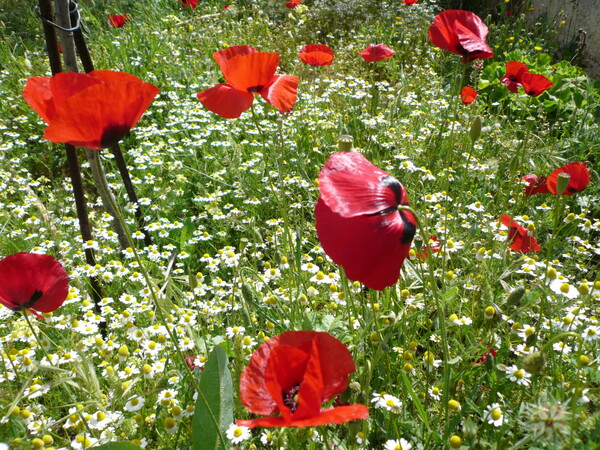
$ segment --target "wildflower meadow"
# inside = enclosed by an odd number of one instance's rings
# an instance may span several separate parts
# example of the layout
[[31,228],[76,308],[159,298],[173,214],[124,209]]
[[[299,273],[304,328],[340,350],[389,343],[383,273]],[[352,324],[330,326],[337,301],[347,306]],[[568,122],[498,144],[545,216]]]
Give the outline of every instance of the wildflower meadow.
[[529,1],[466,2],[447,0],[4,0],[0,12],[0,383],[0,449],[439,449],[600,448],[600,239],[600,84],[582,70],[581,48],[560,46],[557,36],[570,17],[537,17]]

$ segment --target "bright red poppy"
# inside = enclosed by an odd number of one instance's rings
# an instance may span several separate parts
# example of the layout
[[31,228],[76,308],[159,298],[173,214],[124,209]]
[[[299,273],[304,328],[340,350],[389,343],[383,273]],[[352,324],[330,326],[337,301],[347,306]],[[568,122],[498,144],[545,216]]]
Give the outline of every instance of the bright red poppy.
[[290,0],[290,1],[285,4],[285,5],[288,9],[292,9],[300,5],[301,1],[302,0]]
[[[433,253],[438,253],[441,247],[437,236],[433,235],[429,237],[429,247]],[[424,243],[422,246],[422,250],[416,255],[422,260],[426,260],[429,255],[428,245]]]
[[244,370],[240,379],[240,398],[245,407],[253,413],[268,416],[254,419],[237,421],[237,426],[258,427],[309,427],[330,424],[340,424],[351,420],[366,419],[368,415],[368,407],[358,404],[321,409],[323,403],[344,392],[348,385],[348,375],[356,370],[351,354],[345,345],[326,332],[306,331],[288,331],[263,343],[252,355],[249,364]]
[[400,182],[371,163],[359,152],[340,152],[332,155],[321,171],[319,177],[320,196],[315,208],[316,228],[322,247],[335,263],[343,266],[349,280],[359,280],[369,288],[380,290],[397,282],[404,260],[408,255],[411,243],[416,231],[416,219],[410,211],[398,210],[398,205],[409,205],[406,191]]
[[391,58],[396,52],[385,44],[371,44],[358,54],[366,61],[369,62],[374,62]]
[[58,73],[52,77],[32,77],[27,81],[23,94],[26,101],[42,118],[48,125],[45,131],[44,138],[56,143],[65,143],[95,149],[110,147],[117,143],[135,126],[160,90],[155,86],[127,73],[108,71],[94,71],[87,74],[71,72]]
[[190,6],[193,11],[197,6],[199,0],[179,0],[182,5],[186,7]]
[[62,305],[68,294],[68,276],[66,271],[59,261],[49,255],[22,252],[8,256],[0,261],[0,304],[12,310],[27,310],[41,318],[38,312],[53,312]]
[[516,61],[510,61],[505,64],[506,68],[506,72],[500,80],[511,92],[516,93],[518,92],[518,87],[522,85],[522,78],[523,74],[530,72],[528,66],[523,63]]
[[403,3],[407,5],[412,5],[417,3],[419,1],[417,0],[403,0]]
[[526,92],[529,96],[536,97],[548,89],[553,86],[553,83],[543,75],[528,73],[530,72],[522,73],[521,80],[521,84]]
[[514,251],[522,253],[535,252],[540,251],[540,247],[537,242],[528,229],[520,225],[509,216],[504,214],[501,219],[501,224],[508,228],[508,237],[509,247]]
[[203,105],[211,111],[225,118],[236,118],[251,107],[255,94],[259,94],[270,104],[283,113],[290,112],[297,98],[298,77],[289,75],[276,75],[275,72],[279,63],[279,53],[258,52],[255,48],[247,45],[241,46],[232,46],[214,53],[213,57],[219,65],[227,83],[222,83],[198,93],[197,97]]
[[469,104],[473,102],[476,98],[478,94],[476,90],[469,86],[464,86],[461,91],[461,101],[465,104]]
[[334,58],[334,52],[329,46],[321,44],[311,44],[302,48],[298,54],[302,62],[309,65],[318,66],[326,66],[331,65]]
[[125,24],[131,20],[131,17],[127,14],[115,14],[113,15],[108,17],[108,23],[115,28],[120,28],[124,26]]
[[493,57],[493,52],[486,42],[489,31],[484,22],[475,14],[469,11],[457,10],[446,10],[438,14],[434,19],[429,30],[429,38],[433,45],[452,52],[461,55],[463,61],[471,61],[475,59],[487,59]]
[[522,181],[526,182],[527,184],[525,187],[525,195],[532,195],[540,193],[548,193],[550,192],[547,186],[547,181],[546,177],[541,177],[537,175],[533,174],[529,174],[522,177]]
[[569,163],[554,171],[547,177],[547,184],[548,192],[556,195],[558,190],[558,179],[561,173],[568,174],[570,177],[567,185],[564,191],[559,195],[565,195],[570,196],[585,189],[590,182],[590,173],[585,162],[572,162],[574,163]]

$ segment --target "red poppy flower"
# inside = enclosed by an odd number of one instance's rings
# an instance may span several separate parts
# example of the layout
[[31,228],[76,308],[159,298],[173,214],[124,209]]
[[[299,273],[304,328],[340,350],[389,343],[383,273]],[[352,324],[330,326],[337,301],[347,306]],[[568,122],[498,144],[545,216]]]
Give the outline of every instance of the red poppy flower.
[[236,118],[251,107],[255,94],[259,94],[270,104],[282,112],[290,112],[297,98],[298,77],[287,75],[276,75],[275,72],[279,63],[279,53],[258,52],[254,47],[243,45],[241,46],[232,46],[214,53],[213,57],[219,65],[227,84],[223,83],[198,93],[197,97],[204,106],[213,112],[225,118]]
[[401,267],[410,250],[410,246],[416,230],[416,221],[414,215],[407,211],[399,211],[397,206],[409,204],[405,189],[400,182],[368,161],[364,156],[356,152],[343,152],[333,154],[320,172],[319,179],[320,196],[315,209],[317,234],[323,248],[336,264],[342,265],[348,278],[360,281],[370,288],[380,290],[392,285],[398,280]]
[[516,61],[511,61],[506,63],[506,72],[500,80],[511,92],[516,93],[518,92],[518,87],[522,85],[522,75],[529,72],[528,66],[523,63]]
[[478,94],[476,90],[468,86],[464,86],[461,91],[461,101],[465,104],[469,104],[473,102],[476,98]]
[[[306,331],[288,331],[263,343],[252,355],[248,366],[244,369],[240,381],[240,399],[246,408],[256,414],[270,416],[254,419],[237,421],[237,426],[258,427],[309,427],[330,424],[340,424],[351,420],[366,419],[368,415],[368,407],[357,404],[321,409],[322,404],[344,392],[348,385],[348,375],[356,370],[350,353],[346,346],[326,332]],[[280,416],[271,416],[279,412]]]
[[514,251],[522,253],[535,252],[539,251],[541,249],[536,240],[530,233],[528,229],[520,225],[509,216],[505,214],[501,217],[501,224],[508,228],[508,235],[509,247]]
[[358,54],[366,61],[369,62],[374,62],[391,58],[396,52],[385,44],[376,44],[378,45],[371,44]]
[[567,187],[563,190],[565,191],[559,194],[570,196],[585,189],[588,185],[590,181],[590,173],[585,162],[572,162],[574,163],[569,163],[554,171],[552,173],[547,179],[547,187],[549,192],[556,195],[558,190],[558,178],[561,173],[565,173],[570,176]]
[[525,91],[529,96],[536,97],[538,96],[546,90],[550,88],[554,84],[548,79],[542,75],[527,72],[522,74],[521,79],[521,83]]
[[0,303],[12,310],[26,309],[42,319],[38,312],[52,312],[62,305],[68,294],[68,276],[61,263],[50,255],[29,253],[17,253],[0,260]]
[[334,52],[329,46],[320,44],[311,44],[302,48],[298,54],[302,62],[306,64],[317,66],[326,66],[331,65],[334,58]]
[[483,364],[486,362],[489,355],[490,355],[496,358],[497,354],[494,348],[490,348],[489,350],[482,354],[480,358],[474,363],[477,365]]
[[[437,236],[433,235],[429,237],[429,247],[433,253],[438,253],[441,247]],[[429,255],[428,246],[424,243],[421,250],[417,255],[421,260],[426,260]]]
[[301,0],[290,0],[290,1],[285,4],[285,5],[288,9],[292,9],[301,4]]
[[457,10],[446,10],[438,14],[434,19],[429,30],[429,37],[432,44],[438,47],[452,52],[461,55],[463,61],[471,61],[478,58],[485,59],[491,58],[494,54],[486,42],[488,34],[488,29],[484,22],[475,14],[469,11]]
[[550,192],[547,186],[546,177],[540,177],[534,174],[529,174],[522,177],[522,181],[526,182],[527,184],[525,187],[525,195],[532,195],[540,193],[548,193]]
[[113,15],[108,17],[108,23],[115,28],[119,28],[124,27],[125,23],[129,22],[131,18],[128,14],[115,14]]
[[122,139],[137,123],[159,91],[157,87],[127,73],[107,71],[94,71],[87,74],[71,72],[60,73],[50,77],[32,77],[27,81],[23,94],[26,101],[48,124],[43,137],[55,143],[65,143],[95,149],[110,147]]
[[197,6],[199,0],[179,0],[182,5],[186,7],[190,6],[193,11]]
[[403,0],[403,3],[407,5],[412,5],[418,2],[418,0]]

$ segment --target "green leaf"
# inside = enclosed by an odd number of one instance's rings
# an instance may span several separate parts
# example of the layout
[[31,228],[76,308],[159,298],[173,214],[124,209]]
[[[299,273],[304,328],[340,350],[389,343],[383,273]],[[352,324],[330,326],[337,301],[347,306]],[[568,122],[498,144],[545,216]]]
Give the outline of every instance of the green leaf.
[[130,442],[113,442],[105,444],[95,447],[94,448],[94,449],[101,450],[138,450],[142,447],[140,447]]
[[192,446],[193,450],[224,449],[228,448],[227,441],[224,435],[225,431],[233,421],[233,390],[231,374],[228,368],[228,360],[225,350],[219,346],[215,346],[206,363],[200,382],[198,397],[193,418],[192,435]]
[[183,248],[189,239],[193,236],[193,232],[195,231],[195,227],[193,222],[190,219],[186,220],[185,224],[181,230],[180,237],[180,248]]

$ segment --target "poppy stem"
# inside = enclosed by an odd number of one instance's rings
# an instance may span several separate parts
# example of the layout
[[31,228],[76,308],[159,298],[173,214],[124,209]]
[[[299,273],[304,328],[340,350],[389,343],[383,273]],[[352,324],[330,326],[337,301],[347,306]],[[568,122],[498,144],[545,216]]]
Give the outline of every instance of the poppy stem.
[[[439,289],[432,264],[427,264],[431,282],[431,288],[436,305],[439,330],[444,357],[443,379],[444,379],[443,399],[442,403],[445,409],[445,422],[448,423],[449,407],[448,403],[450,391],[450,355],[446,327],[446,318],[445,305]],[[427,249],[427,254],[431,255],[432,251],[426,231],[416,212],[411,207],[404,205],[398,205],[398,211],[407,211],[413,214],[418,230]],[[447,432],[448,434],[451,430],[449,426]]]
[[89,161],[93,178],[105,210],[112,216],[113,227],[116,231],[121,248],[124,250],[133,246],[131,241],[124,228],[124,223],[120,218],[117,212],[118,206],[108,184],[104,170],[99,157],[99,151],[86,149],[87,156]]

